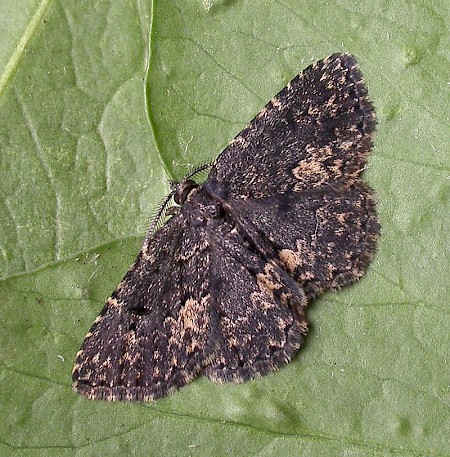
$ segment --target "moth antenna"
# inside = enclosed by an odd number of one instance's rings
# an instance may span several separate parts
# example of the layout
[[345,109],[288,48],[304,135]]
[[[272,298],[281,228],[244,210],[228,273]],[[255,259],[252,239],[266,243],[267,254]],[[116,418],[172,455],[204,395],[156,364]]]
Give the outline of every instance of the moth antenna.
[[[150,225],[148,231],[149,235],[153,235],[162,225],[162,221],[167,213],[168,209],[167,207],[175,192],[178,182],[172,180],[169,182],[171,191],[157,207],[152,217]],[[184,177],[183,181],[190,179],[196,175],[201,174],[212,166],[212,162],[206,162],[197,166],[190,172]]]
[[199,174],[200,174],[212,167],[213,163],[214,162],[205,162],[197,166],[190,172],[184,177],[184,180],[187,180],[192,178]]
[[168,210],[167,207],[174,194],[174,190],[172,190],[164,199],[158,206],[152,217],[152,221],[148,230],[148,236],[152,236],[162,225],[162,221]]

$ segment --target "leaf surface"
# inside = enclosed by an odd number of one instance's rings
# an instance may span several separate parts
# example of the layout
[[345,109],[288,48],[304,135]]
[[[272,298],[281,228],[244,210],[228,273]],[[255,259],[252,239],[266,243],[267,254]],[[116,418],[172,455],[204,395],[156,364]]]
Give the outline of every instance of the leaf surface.
[[[0,290],[3,298],[0,308],[0,455],[20,456],[152,455],[203,456],[215,455],[256,456],[299,455],[448,456],[448,431],[450,427],[449,362],[449,175],[449,5],[446,1],[397,3],[379,1],[299,2],[277,1],[257,8],[253,2],[220,0],[132,2],[20,2],[0,1],[0,16],[8,19],[0,30]],[[365,177],[377,193],[383,232],[377,255],[366,277],[356,284],[317,300],[307,312],[312,325],[306,344],[294,361],[275,374],[240,385],[215,385],[202,377],[170,397],[148,404],[90,402],[71,391],[70,375],[76,351],[104,302],[136,256],[155,207],[168,190],[167,179],[179,179],[198,163],[212,160],[276,92],[310,63],[338,51],[349,51],[358,57],[378,114],[378,133]]]

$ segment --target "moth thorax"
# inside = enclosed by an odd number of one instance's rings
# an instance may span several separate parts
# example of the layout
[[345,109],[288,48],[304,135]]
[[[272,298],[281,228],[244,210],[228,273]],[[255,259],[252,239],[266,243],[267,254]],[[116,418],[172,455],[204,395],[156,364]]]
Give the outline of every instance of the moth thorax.
[[178,205],[182,205],[186,200],[188,196],[192,190],[198,187],[198,184],[194,181],[190,179],[187,180],[180,183],[178,183],[174,191],[174,200]]

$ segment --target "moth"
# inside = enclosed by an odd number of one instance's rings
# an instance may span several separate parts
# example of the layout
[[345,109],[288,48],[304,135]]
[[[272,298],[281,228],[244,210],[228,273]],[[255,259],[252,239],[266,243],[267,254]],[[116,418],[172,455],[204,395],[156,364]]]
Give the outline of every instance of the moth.
[[272,372],[291,360],[303,343],[308,327],[305,311],[307,304],[328,290],[336,290],[362,277],[373,257],[380,230],[372,192],[360,178],[370,151],[375,124],[374,113],[358,64],[353,56],[343,53],[332,55],[308,67],[279,92],[233,140],[211,165],[207,179],[199,185],[193,173],[174,185],[165,203],[174,202],[170,218],[158,230],[150,230],[136,260],[108,300],[86,337],[77,356],[73,372],[73,390],[93,399],[150,401],[164,396],[188,383],[201,373],[216,382],[241,382]]

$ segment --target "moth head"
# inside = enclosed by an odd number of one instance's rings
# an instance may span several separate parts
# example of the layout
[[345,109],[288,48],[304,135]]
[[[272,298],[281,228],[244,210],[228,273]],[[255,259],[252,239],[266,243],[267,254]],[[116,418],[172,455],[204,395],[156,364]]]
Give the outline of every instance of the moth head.
[[188,196],[192,190],[198,187],[198,184],[194,180],[190,179],[186,179],[179,183],[172,181],[171,183],[171,187],[174,200],[178,205],[182,205],[186,200]]

